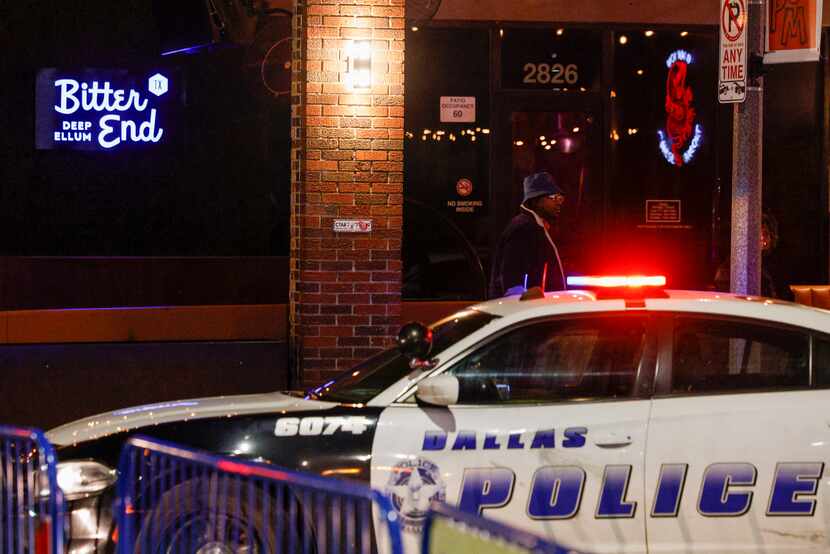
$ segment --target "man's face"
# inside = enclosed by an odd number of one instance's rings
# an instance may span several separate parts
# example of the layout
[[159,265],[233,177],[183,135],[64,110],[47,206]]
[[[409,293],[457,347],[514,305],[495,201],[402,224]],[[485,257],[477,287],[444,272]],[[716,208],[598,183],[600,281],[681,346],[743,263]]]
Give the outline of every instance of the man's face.
[[565,196],[560,194],[555,194],[553,195],[545,196],[541,198],[537,205],[537,210],[542,217],[553,219],[558,218],[561,212],[562,206],[565,201]]

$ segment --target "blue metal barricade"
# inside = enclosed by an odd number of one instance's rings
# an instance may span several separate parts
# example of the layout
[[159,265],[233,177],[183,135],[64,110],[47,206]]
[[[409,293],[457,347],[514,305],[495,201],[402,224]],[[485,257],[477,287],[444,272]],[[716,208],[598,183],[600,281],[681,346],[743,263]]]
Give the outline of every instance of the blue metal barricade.
[[442,503],[434,503],[430,508],[425,522],[422,546],[422,554],[454,554],[462,552],[482,554],[578,554],[576,550],[557,545],[532,534],[486,518],[463,512]]
[[64,545],[64,504],[62,494],[57,484],[56,457],[52,446],[40,430],[0,425],[0,552],[7,554],[62,554]]
[[298,473],[259,463],[208,454],[154,439],[134,437],[124,446],[119,465],[117,520],[119,554],[192,554],[196,553],[305,554],[363,554],[379,550],[392,554],[402,554],[401,533],[396,513],[386,496],[359,484]]

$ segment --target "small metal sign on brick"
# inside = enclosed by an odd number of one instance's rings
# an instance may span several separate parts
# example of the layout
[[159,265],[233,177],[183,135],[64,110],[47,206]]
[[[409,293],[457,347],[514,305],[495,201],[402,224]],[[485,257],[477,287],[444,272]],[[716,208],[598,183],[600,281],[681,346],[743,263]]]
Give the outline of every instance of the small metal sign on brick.
[[720,103],[743,103],[746,98],[747,74],[747,32],[748,14],[746,0],[720,0],[720,43],[718,65],[719,78],[718,83],[718,98]]
[[372,219],[344,220],[336,219],[333,223],[333,232],[358,233],[367,233],[372,231]]

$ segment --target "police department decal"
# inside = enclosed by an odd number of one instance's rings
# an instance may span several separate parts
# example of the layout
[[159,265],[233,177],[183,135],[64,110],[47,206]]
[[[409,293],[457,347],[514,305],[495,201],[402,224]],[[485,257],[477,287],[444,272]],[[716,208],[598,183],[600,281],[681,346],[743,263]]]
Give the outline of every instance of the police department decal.
[[392,500],[392,504],[400,515],[404,531],[420,533],[430,505],[433,501],[443,502],[446,497],[447,487],[441,477],[441,472],[435,464],[423,458],[415,458],[399,463],[393,467],[385,491]]

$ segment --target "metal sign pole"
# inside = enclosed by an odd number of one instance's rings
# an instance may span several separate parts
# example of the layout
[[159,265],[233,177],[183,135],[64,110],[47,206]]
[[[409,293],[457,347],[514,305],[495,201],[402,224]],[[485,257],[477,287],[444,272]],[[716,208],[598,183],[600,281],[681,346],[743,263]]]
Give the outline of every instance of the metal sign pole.
[[748,50],[750,61],[749,83],[745,102],[734,107],[733,140],[731,241],[731,291],[740,294],[757,295],[761,293],[761,243],[763,148],[763,77],[757,74],[759,56],[763,56],[766,9],[766,0],[749,0],[747,29]]

